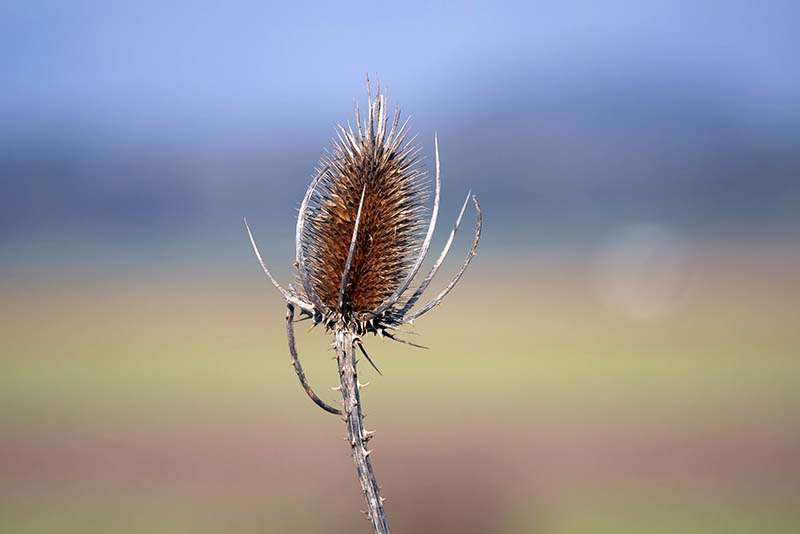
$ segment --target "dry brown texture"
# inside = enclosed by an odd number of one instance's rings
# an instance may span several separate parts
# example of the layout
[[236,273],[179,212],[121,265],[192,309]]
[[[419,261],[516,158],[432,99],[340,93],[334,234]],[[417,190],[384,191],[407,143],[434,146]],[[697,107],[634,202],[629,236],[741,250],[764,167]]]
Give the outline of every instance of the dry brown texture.
[[372,311],[394,292],[408,274],[419,250],[425,225],[424,204],[427,197],[423,182],[424,173],[418,166],[418,148],[405,141],[405,126],[398,128],[398,110],[390,126],[385,112],[385,97],[379,93],[371,103],[367,121],[361,126],[357,112],[357,131],[339,126],[338,139],[333,142],[332,150],[322,158],[318,171],[321,177],[309,201],[303,232],[304,251],[313,287],[322,302],[332,310],[337,309],[339,291],[362,193],[364,200],[355,249],[344,300],[343,314],[360,314]]

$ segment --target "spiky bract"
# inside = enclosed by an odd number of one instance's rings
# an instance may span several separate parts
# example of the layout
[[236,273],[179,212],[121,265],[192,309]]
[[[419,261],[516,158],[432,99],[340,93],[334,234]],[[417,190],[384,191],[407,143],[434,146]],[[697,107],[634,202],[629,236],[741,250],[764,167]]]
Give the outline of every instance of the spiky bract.
[[[391,124],[387,116],[384,96],[378,91],[374,100],[370,98],[368,114],[362,124],[356,107],[356,130],[338,125],[337,138],[332,143],[332,149],[323,156],[317,170],[317,181],[309,198],[302,229],[302,252],[312,288],[321,303],[346,321],[359,322],[380,305],[400,286],[410,271],[418,255],[426,226],[424,205],[428,195],[424,182],[425,173],[419,166],[419,148],[413,145],[413,138],[406,143],[406,123],[399,127],[399,110],[395,110]],[[363,192],[363,204],[350,268],[340,308],[339,293]]]

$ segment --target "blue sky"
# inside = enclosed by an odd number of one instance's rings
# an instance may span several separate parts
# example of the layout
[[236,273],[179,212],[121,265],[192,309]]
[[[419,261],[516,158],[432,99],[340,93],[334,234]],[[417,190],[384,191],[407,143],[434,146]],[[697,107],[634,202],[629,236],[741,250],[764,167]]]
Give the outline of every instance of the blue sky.
[[0,157],[5,203],[0,220],[0,241],[18,241],[30,233],[67,231],[79,236],[107,228],[151,236],[184,225],[212,225],[258,211],[283,221],[289,215],[336,123],[351,118],[353,98],[365,99],[364,74],[377,74],[412,122],[429,157],[434,131],[440,132],[447,192],[456,204],[468,187],[481,193],[500,230],[530,233],[546,227],[558,238],[570,232],[590,237],[595,229],[631,221],[661,221],[696,231],[771,232],[799,221],[800,69],[796,2],[531,3],[466,3],[430,6],[426,3],[190,2],[151,3],[7,2],[0,8],[0,118]]
[[699,85],[709,86],[757,117],[798,120],[800,72],[794,57],[800,43],[794,25],[800,10],[791,3],[649,3],[470,3],[429,7],[426,2],[381,3],[267,2],[166,2],[162,3],[14,2],[3,7],[1,42],[4,53],[2,114],[20,119],[45,119],[56,115],[167,122],[193,115],[212,121],[245,121],[278,116],[306,121],[339,111],[332,103],[351,100],[365,72],[377,72],[415,106],[463,98],[489,91],[502,96],[504,85],[525,77],[547,84],[641,68],[657,70],[666,78],[690,74]]

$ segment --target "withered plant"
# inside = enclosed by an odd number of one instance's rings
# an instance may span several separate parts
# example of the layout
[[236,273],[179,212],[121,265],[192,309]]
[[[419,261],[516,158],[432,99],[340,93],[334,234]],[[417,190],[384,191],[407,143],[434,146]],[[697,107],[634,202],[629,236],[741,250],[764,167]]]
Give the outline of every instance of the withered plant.
[[[357,372],[356,348],[374,366],[363,345],[366,334],[375,334],[393,341],[420,346],[398,337],[400,326],[409,324],[438,305],[459,281],[476,252],[481,230],[481,211],[476,196],[471,196],[476,212],[476,223],[473,241],[462,266],[440,293],[421,307],[415,308],[448,254],[470,198],[469,192],[441,253],[423,280],[414,284],[428,252],[438,216],[441,186],[438,141],[435,137],[435,191],[430,219],[426,223],[425,204],[429,196],[417,146],[413,138],[407,140],[408,119],[400,125],[400,111],[396,107],[391,123],[387,117],[386,98],[379,88],[373,100],[368,79],[368,112],[363,122],[356,102],[355,113],[356,129],[337,125],[337,135],[317,168],[300,206],[296,229],[296,249],[297,287],[291,284],[285,289],[276,281],[264,263],[246,220],[245,224],[255,253],[265,273],[287,301],[286,325],[289,349],[296,374],[309,397],[326,412],[344,416],[359,480],[367,502],[367,513],[376,533],[389,533],[379,488],[374,475],[367,444],[375,433],[364,428]],[[295,309],[302,316],[332,332],[339,372],[342,409],[335,408],[321,399],[309,385],[300,363],[294,340]]]

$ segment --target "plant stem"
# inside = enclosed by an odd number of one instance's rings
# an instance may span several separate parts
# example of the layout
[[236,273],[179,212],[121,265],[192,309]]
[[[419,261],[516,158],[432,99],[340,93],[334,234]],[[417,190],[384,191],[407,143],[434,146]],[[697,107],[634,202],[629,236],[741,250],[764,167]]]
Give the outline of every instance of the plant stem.
[[348,430],[348,440],[351,446],[359,480],[368,506],[367,514],[374,527],[376,534],[390,534],[380,495],[380,489],[375,478],[366,445],[372,434],[364,430],[363,417],[360,399],[356,368],[355,345],[355,334],[346,330],[336,330],[334,336],[341,383],[341,390],[343,401],[343,409]]

